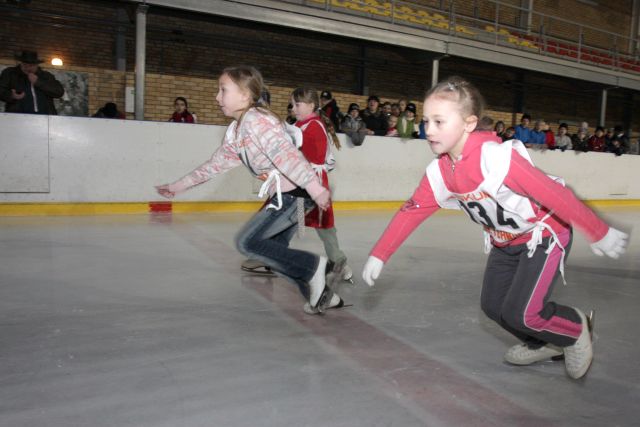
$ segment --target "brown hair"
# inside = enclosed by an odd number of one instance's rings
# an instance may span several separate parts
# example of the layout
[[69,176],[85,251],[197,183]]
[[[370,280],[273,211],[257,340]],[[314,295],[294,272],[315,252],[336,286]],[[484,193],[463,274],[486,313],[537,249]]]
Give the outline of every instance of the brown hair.
[[243,90],[248,91],[251,97],[251,101],[248,107],[243,110],[240,116],[236,130],[240,128],[240,124],[245,114],[249,109],[254,108],[268,115],[275,117],[278,121],[282,121],[280,117],[274,112],[270,108],[267,98],[264,94],[268,92],[261,73],[254,67],[243,65],[224,68],[220,75],[226,75],[237,85]]
[[333,123],[320,107],[318,94],[316,90],[306,87],[298,87],[292,93],[292,97],[295,102],[301,102],[314,105],[314,111],[318,113],[330,137],[331,141],[338,150],[341,146],[334,127]]
[[440,82],[429,90],[425,96],[425,100],[432,96],[445,98],[458,103],[461,113],[464,118],[474,115],[480,120],[483,116],[483,112],[485,107],[485,103],[484,99],[476,87],[468,81],[458,76],[452,76],[445,80]]

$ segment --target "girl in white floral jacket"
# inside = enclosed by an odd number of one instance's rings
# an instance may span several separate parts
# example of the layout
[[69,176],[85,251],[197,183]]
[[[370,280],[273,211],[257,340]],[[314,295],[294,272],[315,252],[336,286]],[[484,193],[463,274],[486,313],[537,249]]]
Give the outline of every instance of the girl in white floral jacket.
[[330,192],[323,187],[314,171],[287,134],[282,120],[271,111],[261,96],[265,89],[261,74],[253,67],[239,66],[224,69],[219,79],[219,89],[216,99],[225,115],[234,119],[226,132],[223,142],[208,161],[175,182],[156,187],[160,195],[170,198],[192,187],[203,183],[218,175],[243,164],[256,178],[267,176],[260,194],[268,192],[270,200],[242,229],[236,238],[237,249],[245,255],[263,262],[273,270],[289,278],[295,282],[312,307],[322,307],[332,296],[326,282],[325,273],[327,258],[304,251],[289,248],[289,243],[297,228],[298,216],[296,212],[299,199],[304,201],[304,209],[308,211],[316,205],[325,210],[330,204]]

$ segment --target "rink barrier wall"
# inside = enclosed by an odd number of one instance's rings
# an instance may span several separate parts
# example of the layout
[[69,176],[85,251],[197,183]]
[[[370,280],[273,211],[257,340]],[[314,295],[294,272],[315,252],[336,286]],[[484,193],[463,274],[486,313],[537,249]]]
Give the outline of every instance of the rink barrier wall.
[[[222,141],[225,127],[212,125],[188,125],[176,123],[12,114],[0,113],[0,124],[3,130],[0,136],[0,215],[77,215],[160,212],[209,212],[256,211],[260,205],[257,195],[261,182],[255,179],[241,166],[176,197],[170,204],[156,193],[154,186],[177,179],[209,158]],[[339,136],[344,149],[333,151],[338,164],[330,176],[336,210],[395,209],[411,195],[433,157],[426,141],[379,137],[367,137],[362,147],[353,147],[343,134]],[[640,180],[634,179],[640,169],[640,156],[614,156],[610,154],[549,151],[530,151],[534,162],[545,172],[562,177],[581,199],[624,205],[638,205],[640,198]]]

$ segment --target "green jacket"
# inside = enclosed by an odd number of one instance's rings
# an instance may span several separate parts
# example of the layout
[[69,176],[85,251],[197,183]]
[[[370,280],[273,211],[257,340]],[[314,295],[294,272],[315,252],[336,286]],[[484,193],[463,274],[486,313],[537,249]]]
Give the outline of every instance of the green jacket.
[[398,136],[402,138],[408,139],[412,138],[415,131],[415,118],[408,120],[404,115],[399,118],[397,126]]

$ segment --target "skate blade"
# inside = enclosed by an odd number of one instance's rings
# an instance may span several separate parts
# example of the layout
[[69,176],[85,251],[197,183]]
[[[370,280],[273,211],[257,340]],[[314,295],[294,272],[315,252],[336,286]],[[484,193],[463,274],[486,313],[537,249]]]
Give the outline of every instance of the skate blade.
[[318,310],[318,314],[324,314],[327,309],[329,308],[328,305],[329,305],[334,293],[329,286],[325,286],[325,288],[320,298],[319,299],[315,309]]
[[591,310],[587,316],[587,326],[588,326],[591,337],[593,340],[593,331],[595,323],[595,310]]

